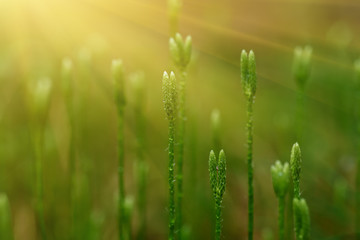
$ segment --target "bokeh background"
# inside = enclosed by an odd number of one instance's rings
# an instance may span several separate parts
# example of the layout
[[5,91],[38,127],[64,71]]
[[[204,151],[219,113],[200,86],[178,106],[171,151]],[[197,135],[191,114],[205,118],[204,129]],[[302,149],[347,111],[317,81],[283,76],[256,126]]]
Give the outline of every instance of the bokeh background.
[[[303,140],[300,144],[303,154],[302,194],[310,207],[312,239],[351,239],[356,231],[354,221],[356,163],[357,159],[355,117],[357,87],[353,67],[354,60],[360,56],[360,2],[356,0],[195,0],[183,0],[178,24],[181,35],[192,35],[194,52],[188,75],[187,90],[187,110],[188,116],[185,149],[184,220],[190,239],[211,239],[213,235],[213,203],[208,176],[208,154],[212,147],[210,116],[212,109],[217,108],[221,113],[221,142],[227,155],[228,182],[223,205],[223,239],[246,239],[247,213],[246,131],[246,105],[240,82],[239,58],[242,49],[254,50],[257,60],[258,85],[254,107],[254,175],[255,197],[255,239],[277,239],[277,203],[271,182],[270,167],[276,160],[289,161],[291,146],[296,140],[295,114],[296,110],[296,85],[291,71],[294,46],[310,44],[313,48],[312,71],[306,90]],[[146,239],[167,239],[167,124],[163,107],[161,88],[162,72],[174,69],[168,51],[169,27],[168,4],[166,0],[0,0],[0,191],[7,194],[10,202],[15,239],[39,239],[34,214],[34,152],[29,129],[29,114],[26,95],[27,81],[50,76],[54,85],[45,129],[44,192],[45,218],[49,239],[67,239],[69,226],[68,175],[69,126],[64,95],[61,90],[61,62],[64,57],[70,57],[74,63],[73,91],[75,108],[77,173],[84,177],[85,183],[79,190],[84,202],[84,220],[89,222],[87,239],[117,239],[116,220],[117,172],[117,121],[110,67],[112,59],[119,58],[123,60],[127,75],[140,71],[144,72],[146,87],[146,125],[145,158],[149,168],[147,183],[147,222]],[[136,143],[134,125],[134,99],[130,85],[126,83],[126,193],[136,198],[136,185],[134,169]],[[138,227],[138,212],[134,208],[132,230],[135,237]],[[294,239],[288,226],[288,239]],[[287,216],[286,226],[290,222],[291,216]]]

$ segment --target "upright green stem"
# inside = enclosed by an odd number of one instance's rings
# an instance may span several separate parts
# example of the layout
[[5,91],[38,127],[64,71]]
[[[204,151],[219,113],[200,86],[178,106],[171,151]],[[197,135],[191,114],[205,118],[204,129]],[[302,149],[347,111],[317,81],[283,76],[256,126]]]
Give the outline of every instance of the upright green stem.
[[66,102],[68,117],[69,127],[70,131],[69,132],[70,136],[69,141],[68,164],[69,168],[69,195],[70,217],[70,239],[75,239],[76,234],[74,224],[76,224],[75,221],[75,188],[76,184],[75,179],[75,154],[76,149],[75,144],[76,146],[75,139],[75,122],[74,115],[73,96],[71,95],[72,91],[70,91],[66,97]]
[[175,129],[175,127],[174,120],[169,120],[169,140],[168,151],[169,163],[168,167],[169,173],[168,179],[169,187],[169,240],[174,240],[175,238],[175,187],[174,168],[175,164],[174,153]]
[[135,121],[136,143],[137,141],[136,150],[137,160],[136,164],[137,168],[137,186],[138,190],[137,197],[137,206],[139,214],[139,227],[137,235],[137,239],[141,240],[145,239],[146,227],[146,191],[147,169],[147,165],[144,159],[145,137],[144,139],[145,131],[145,127],[144,104],[144,90],[143,75],[134,75],[133,82],[135,101],[135,107],[134,105],[135,113]]
[[354,122],[355,128],[355,145],[357,153],[357,166],[356,171],[355,188],[356,186],[355,193],[355,227],[357,234],[357,239],[360,239],[360,184],[360,109],[359,111],[360,103],[360,59],[357,59],[354,64],[355,75],[354,94],[354,114],[355,124]]
[[[355,121],[356,127],[356,139],[357,159],[356,169],[355,184],[356,189],[355,192],[355,228],[357,232],[357,239],[360,239],[360,188],[360,112],[356,108],[355,112],[356,116],[355,115],[356,123]],[[356,100],[355,104],[358,108],[360,105],[360,99],[359,95],[360,91],[358,90],[357,89]]]
[[254,213],[254,202],[253,181],[253,163],[252,158],[253,136],[253,107],[252,109],[253,103],[253,99],[249,97],[247,104],[247,143],[248,151],[247,156],[248,178],[248,240],[252,240],[253,238],[253,233]]
[[181,70],[181,75],[179,83],[179,115],[178,140],[178,144],[179,148],[178,150],[177,173],[177,203],[176,219],[178,234],[178,240],[181,240],[182,236],[182,210],[183,188],[183,169],[184,149],[185,127],[186,120],[185,105],[185,100],[186,78],[186,72]]
[[124,235],[124,202],[125,197],[124,182],[124,109],[122,106],[118,106],[118,188],[119,186],[118,192],[119,196],[118,197],[118,220],[119,240],[123,240],[125,236]]
[[170,74],[170,78],[166,71],[163,73],[162,87],[164,99],[164,109],[166,113],[168,121],[169,136],[168,137],[168,155],[169,161],[168,170],[169,174],[168,178],[169,190],[169,235],[168,240],[174,240],[175,238],[175,196],[175,181],[174,172],[175,164],[174,153],[175,131],[175,121],[177,113],[177,99],[176,80],[175,75],[172,71]]
[[279,236],[279,240],[284,240],[285,238],[285,230],[284,226],[285,212],[285,197],[281,197],[279,198],[278,209],[278,218]]
[[210,184],[212,189],[215,202],[216,223],[215,228],[215,239],[220,240],[221,236],[222,220],[221,216],[222,210],[222,201],[226,186],[226,161],[225,154],[223,150],[221,150],[219,155],[219,159],[217,160],[215,155],[213,151],[210,152],[209,160],[209,164]]
[[137,239],[141,240],[145,239],[146,233],[146,186],[147,166],[144,162],[139,162],[139,170],[138,175],[139,173],[138,186],[138,209],[140,213],[140,225],[138,234]]
[[75,126],[73,118],[72,112],[69,116],[70,124],[70,129],[69,158],[69,189],[70,211],[70,239],[75,239],[76,234],[75,231],[75,209],[74,210],[76,203],[75,193],[76,189],[75,188],[76,184],[75,177]]
[[221,209],[222,199],[218,196],[215,200],[216,220],[215,237],[216,240],[220,240],[221,236],[222,222],[222,216],[221,218],[222,213]]
[[12,240],[14,239],[12,227],[11,214],[10,206],[9,201],[6,194],[2,193],[0,193],[0,239],[3,240]]
[[44,216],[43,192],[43,136],[42,127],[39,127],[36,132],[35,139],[34,138],[35,144],[36,165],[35,169],[36,185],[36,214],[39,226],[41,237],[42,240],[46,240],[46,232]]

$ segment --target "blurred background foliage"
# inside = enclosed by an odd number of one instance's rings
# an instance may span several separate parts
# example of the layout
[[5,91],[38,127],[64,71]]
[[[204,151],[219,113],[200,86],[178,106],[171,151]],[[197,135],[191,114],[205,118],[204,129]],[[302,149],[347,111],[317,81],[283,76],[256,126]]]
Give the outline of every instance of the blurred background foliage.
[[[240,0],[198,0],[194,1],[184,0],[179,20],[179,33],[192,36],[194,52],[188,75],[187,92],[187,140],[185,144],[184,221],[192,239],[210,239],[213,235],[213,207],[208,172],[208,154],[212,147],[210,117],[212,109],[217,108],[221,113],[221,141],[227,156],[228,181],[224,201],[223,235],[228,239],[245,239],[247,223],[247,185],[245,133],[246,106],[240,83],[240,51],[254,49],[257,59],[258,84],[254,113],[255,240],[277,235],[277,203],[270,178],[270,166],[278,159],[288,162],[295,137],[296,85],[291,72],[294,46],[309,44],[313,47],[312,71],[306,90],[303,140],[300,144],[303,154],[302,194],[310,207],[313,239],[347,239],[355,233],[354,218],[355,177],[357,156],[354,112],[357,92],[353,63],[360,55],[359,2],[355,0]],[[45,218],[49,239],[67,239],[69,213],[68,192],[68,173],[69,125],[64,96],[61,90],[61,61],[66,56],[74,61],[74,81],[72,86],[75,100],[76,169],[79,195],[82,199],[83,222],[89,235],[82,239],[116,239],[116,197],[117,183],[116,136],[116,116],[110,67],[112,58],[122,58],[128,75],[141,70],[144,74],[146,85],[146,139],[145,158],[149,166],[146,239],[167,239],[167,125],[163,108],[161,89],[161,78],[164,70],[173,70],[168,48],[169,26],[166,0],[11,0],[0,0],[0,191],[6,193],[10,202],[15,239],[37,239],[34,208],[34,153],[30,135],[26,91],[27,82],[48,76],[54,81],[45,133],[44,194]],[[136,141],[134,134],[134,97],[130,85],[126,83],[126,157],[125,162],[126,192],[136,197],[136,185],[134,169]],[[135,208],[133,220],[134,237],[139,224]]]

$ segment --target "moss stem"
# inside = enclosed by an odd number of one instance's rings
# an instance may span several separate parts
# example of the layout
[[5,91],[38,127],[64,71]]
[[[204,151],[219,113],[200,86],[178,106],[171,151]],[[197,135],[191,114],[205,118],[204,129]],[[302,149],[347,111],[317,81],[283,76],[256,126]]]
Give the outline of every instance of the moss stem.
[[187,76],[186,72],[182,71],[180,76],[179,87],[179,115],[178,138],[178,153],[177,170],[177,174],[176,178],[177,182],[177,200],[176,205],[177,203],[176,220],[178,233],[177,236],[178,240],[182,240],[182,210],[183,188],[183,171],[184,149],[185,127],[186,122],[185,103],[186,76]]
[[253,163],[252,159],[253,135],[253,99],[249,97],[247,104],[247,143],[248,151],[247,156],[248,178],[248,239],[251,240],[253,239],[253,234],[254,212],[254,203],[253,182]]
[[175,239],[175,186],[174,169],[175,165],[174,152],[175,128],[175,125],[173,120],[169,120],[169,140],[168,151],[169,163],[168,168],[169,174],[168,178],[169,188],[169,240],[171,240]]
[[279,236],[279,240],[284,240],[285,238],[284,217],[285,219],[285,197],[281,197],[279,198],[278,207],[278,218]]

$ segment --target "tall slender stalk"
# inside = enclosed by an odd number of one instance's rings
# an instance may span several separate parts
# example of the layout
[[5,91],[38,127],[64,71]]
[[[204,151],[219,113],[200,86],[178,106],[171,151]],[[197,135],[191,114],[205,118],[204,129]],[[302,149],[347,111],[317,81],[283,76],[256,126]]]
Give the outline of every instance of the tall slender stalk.
[[136,73],[131,76],[131,81],[133,89],[134,101],[135,122],[136,142],[137,142],[136,147],[137,163],[136,161],[137,184],[138,191],[137,198],[137,206],[139,214],[139,220],[140,224],[139,229],[137,235],[138,240],[145,239],[146,231],[146,183],[147,177],[148,167],[144,159],[145,137],[145,130],[144,101],[145,100],[144,93],[144,73]]
[[209,157],[209,167],[210,183],[212,190],[215,203],[216,224],[215,227],[215,240],[221,240],[222,220],[222,205],[223,195],[225,191],[226,185],[226,159],[225,154],[223,150],[221,150],[217,161],[214,151],[211,151]]
[[357,161],[357,165],[355,183],[356,190],[355,193],[355,227],[357,234],[357,238],[360,239],[360,109],[359,111],[360,103],[360,59],[357,59],[354,64],[355,76],[355,102],[354,106],[355,112],[355,127],[356,137]]
[[301,198],[300,184],[301,170],[301,164],[302,160],[300,147],[299,147],[298,143],[295,143],[292,148],[291,153],[290,162],[290,166],[294,189],[293,208],[294,225],[296,240],[308,240],[310,235],[310,219],[309,210],[305,200]]
[[178,69],[180,73],[179,90],[179,110],[178,143],[177,177],[176,175],[177,185],[177,193],[176,200],[177,207],[176,218],[178,234],[177,235],[178,240],[182,240],[182,210],[183,188],[183,170],[184,148],[185,131],[186,119],[186,106],[185,102],[186,98],[186,84],[187,74],[186,70],[191,58],[192,44],[192,40],[189,35],[184,41],[181,35],[177,33],[174,38],[170,38],[169,42],[169,46],[172,59]]
[[72,60],[68,58],[64,58],[62,62],[62,88],[65,100],[67,111],[70,138],[69,139],[68,164],[69,172],[68,177],[69,177],[68,181],[69,187],[69,210],[70,208],[69,235],[70,239],[74,239],[75,233],[74,234],[75,214],[74,210],[75,206],[75,199],[74,195],[75,187],[75,130],[74,114],[73,95],[73,88],[72,90],[73,82],[73,76],[72,78],[73,70],[73,65]]
[[312,52],[312,48],[308,45],[303,48],[299,47],[299,46],[295,48],[294,52],[293,69],[293,73],[297,87],[297,101],[296,124],[296,133],[297,141],[301,143],[303,130],[304,114],[304,106],[305,96],[304,94],[305,90],[305,86],[307,82],[310,75],[311,60]]
[[12,240],[14,239],[13,234],[11,219],[11,214],[10,205],[6,194],[2,193],[0,195],[0,239],[3,240]]
[[32,119],[32,123],[31,127],[32,131],[32,138],[34,146],[35,159],[35,181],[36,211],[36,215],[41,237],[43,240],[47,238],[44,215],[43,184],[43,166],[44,156],[43,148],[44,142],[43,142],[46,119],[48,108],[49,102],[52,83],[49,78],[44,78],[37,81],[35,86],[31,86],[30,90],[30,111]]
[[[296,94],[297,94],[296,99],[295,127],[295,132],[294,132],[297,142],[303,142],[303,132],[305,116],[305,88],[307,83],[310,76],[311,60],[312,54],[312,50],[311,46],[307,46],[303,47],[297,46],[294,50],[294,56],[292,70],[293,77],[295,81],[297,87]],[[287,211],[289,215],[293,215],[293,210],[292,201],[290,201],[288,205]],[[290,218],[289,225],[288,234],[288,238],[292,237],[292,231],[293,225]],[[293,192],[290,192],[291,199],[295,197]]]
[[170,74],[170,78],[166,71],[164,72],[162,82],[162,86],[164,106],[168,121],[168,128],[169,132],[168,141],[168,156],[169,160],[168,169],[169,199],[169,234],[168,239],[171,240],[175,239],[175,224],[176,220],[175,215],[175,177],[174,173],[175,163],[174,153],[175,133],[175,121],[177,113],[177,104],[176,106],[177,99],[176,80],[175,75],[172,71]]
[[124,226],[125,224],[124,231],[124,240],[128,240],[132,239],[131,228],[131,222],[134,205],[134,201],[132,197],[127,195],[124,201]]
[[310,238],[310,219],[309,210],[306,202],[305,199],[301,198],[301,199],[294,198],[293,201],[293,210],[294,214],[295,230],[296,240],[309,240]]
[[280,240],[284,240],[285,238],[285,229],[284,225],[285,213],[285,199],[290,183],[290,175],[289,164],[287,163],[283,164],[282,165],[280,161],[276,161],[275,165],[271,166],[271,170],[273,186],[275,194],[278,199],[278,220],[279,234],[279,238]]
[[241,54],[241,78],[243,89],[247,102],[247,123],[246,127],[247,131],[247,143],[248,151],[247,156],[248,178],[248,240],[253,240],[254,211],[254,203],[253,180],[253,156],[252,152],[253,144],[253,105],[255,97],[256,87],[256,65],[254,52],[251,50],[248,55],[244,49]]
[[125,239],[125,234],[126,230],[124,211],[125,213],[124,204],[125,197],[124,174],[124,111],[125,105],[124,82],[124,72],[122,60],[117,60],[113,60],[112,65],[112,72],[114,81],[115,91],[115,101],[117,109],[118,125],[118,141],[117,145],[118,153],[118,223],[119,239],[121,240]]
[[290,162],[291,173],[293,182],[293,186],[294,198],[300,199],[300,187],[301,167],[301,161],[302,163],[301,151],[298,143],[295,143],[293,146],[291,151]]

